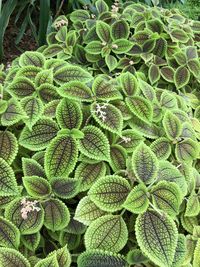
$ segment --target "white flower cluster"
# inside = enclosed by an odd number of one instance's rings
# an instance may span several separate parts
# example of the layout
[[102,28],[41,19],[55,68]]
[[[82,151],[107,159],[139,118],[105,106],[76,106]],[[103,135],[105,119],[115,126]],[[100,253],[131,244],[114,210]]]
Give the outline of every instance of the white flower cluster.
[[96,105],[96,109],[95,112],[98,116],[101,120],[102,118],[103,123],[106,119],[106,112],[104,110],[106,109],[107,105],[105,102],[103,105],[101,105],[97,103]]
[[21,215],[24,220],[26,220],[28,216],[28,213],[33,211],[37,211],[37,212],[41,210],[37,205],[38,203],[39,202],[35,200],[33,201],[29,201],[25,199],[27,198],[23,198],[21,201],[22,208],[21,209]]

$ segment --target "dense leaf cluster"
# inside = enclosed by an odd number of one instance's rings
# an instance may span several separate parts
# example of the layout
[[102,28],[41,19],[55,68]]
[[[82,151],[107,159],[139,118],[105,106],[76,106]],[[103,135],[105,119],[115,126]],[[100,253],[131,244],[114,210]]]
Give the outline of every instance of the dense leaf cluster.
[[199,222],[200,202],[200,145],[200,109],[199,92],[200,72],[199,51],[200,23],[183,18],[180,14],[154,7],[150,8],[137,4],[125,4],[121,10],[116,4],[110,12],[104,0],[97,0],[96,5],[99,14],[92,14],[87,10],[75,10],[70,17],[70,21],[63,17],[58,18],[54,24],[58,30],[48,36],[49,44],[35,52],[27,51],[14,61],[10,70],[1,73],[0,132],[0,266],[17,267],[66,267],[70,266],[87,267],[108,267],[149,266],[172,267],[191,266],[198,267],[200,263],[200,226]]

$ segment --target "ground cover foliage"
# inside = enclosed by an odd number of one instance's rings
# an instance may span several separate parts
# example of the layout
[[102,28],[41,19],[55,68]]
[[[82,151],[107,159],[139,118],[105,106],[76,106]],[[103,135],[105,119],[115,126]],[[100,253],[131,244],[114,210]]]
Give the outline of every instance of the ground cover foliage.
[[98,0],[95,5],[98,13],[94,14],[87,10],[77,10],[72,13],[69,20],[63,16],[58,18],[54,23],[55,31],[48,36],[48,45],[40,48],[35,52],[27,51],[14,61],[10,70],[6,72],[1,71],[1,84],[0,118],[1,122],[0,141],[0,266],[31,267],[60,266],[99,267],[154,266],[167,267],[192,266],[196,267],[200,265],[200,230],[199,217],[200,205],[199,198],[200,174],[199,145],[200,133],[199,76],[200,72],[199,53],[200,23],[188,19],[177,13],[157,7],[148,7],[138,4],[126,4],[121,9],[116,2],[110,11],[104,1]]

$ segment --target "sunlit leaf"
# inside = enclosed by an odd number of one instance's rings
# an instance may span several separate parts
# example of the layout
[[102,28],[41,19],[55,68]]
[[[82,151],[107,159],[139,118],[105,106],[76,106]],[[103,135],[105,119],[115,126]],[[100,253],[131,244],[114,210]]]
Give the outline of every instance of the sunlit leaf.
[[178,143],[177,144],[175,149],[175,153],[178,160],[181,161],[191,161],[197,158],[199,154],[199,148],[198,143],[189,138],[186,139]]
[[44,56],[41,53],[34,51],[35,52],[31,51],[27,51],[21,55],[19,61],[20,66],[31,66],[42,67],[44,64],[45,60]]

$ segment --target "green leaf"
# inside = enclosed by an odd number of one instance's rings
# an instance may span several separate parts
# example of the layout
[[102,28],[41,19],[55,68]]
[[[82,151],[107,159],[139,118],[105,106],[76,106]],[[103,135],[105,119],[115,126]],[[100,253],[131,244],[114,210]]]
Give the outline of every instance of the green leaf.
[[199,148],[198,143],[189,138],[186,139],[176,144],[175,153],[176,157],[180,162],[184,161],[187,162],[194,160],[198,157],[199,153]]
[[191,71],[193,75],[197,78],[199,77],[200,73],[200,64],[198,59],[192,59],[187,62],[188,69],[189,67],[190,73]]
[[151,143],[150,147],[151,149],[159,160],[166,160],[171,154],[171,147],[170,143],[168,139],[164,137],[161,137],[159,138],[153,142]]
[[187,34],[184,30],[180,29],[173,29],[170,34],[170,35],[172,39],[172,41],[177,42],[185,43],[187,42],[189,38]]
[[87,126],[83,128],[82,131],[84,134],[84,138],[79,141],[79,149],[82,154],[92,159],[109,161],[110,159],[110,146],[107,138],[101,130],[94,126]]
[[188,61],[191,60],[199,58],[198,57],[197,47],[193,46],[187,46],[186,49],[186,56]]
[[196,245],[194,253],[193,264],[192,266],[194,267],[198,267],[200,263],[200,256],[199,258],[200,254],[200,238],[199,238]]
[[19,63],[21,67],[28,66],[30,66],[43,67],[45,60],[44,56],[40,52],[34,51],[27,51],[21,55],[19,59]]
[[10,98],[12,99],[8,100],[8,105],[6,110],[1,116],[1,124],[4,126],[9,126],[13,125],[17,123],[26,116],[26,115],[19,103],[15,98]]
[[67,136],[61,135],[63,136],[58,136],[52,140],[52,141],[48,147],[45,154],[45,170],[48,178],[50,179],[54,177],[63,177],[67,176],[70,172],[72,172],[74,168],[77,161],[78,153],[77,144],[75,139],[71,136]]
[[65,97],[71,100],[79,101],[90,102],[92,101],[92,92],[90,88],[83,83],[78,81],[71,81],[67,83],[58,88],[57,92],[63,97]]
[[67,245],[65,245],[65,246],[59,249],[57,249],[55,253],[56,253],[57,260],[59,265],[59,267],[70,267],[71,265],[71,256],[67,247]]
[[126,267],[127,265],[126,261],[125,260],[120,254],[117,254],[100,250],[90,250],[80,254],[77,260],[78,266],[79,267],[95,267],[93,266],[100,267],[108,267],[106,266],[113,267]]
[[116,40],[112,43],[112,51],[116,54],[121,54],[126,53],[132,48],[133,44],[132,42],[126,39],[122,39],[124,38]]
[[123,118],[120,110],[115,107],[114,105],[107,103],[96,103],[96,102],[91,105],[91,112],[94,119],[99,123],[101,127],[106,129],[114,133],[121,134],[121,133],[123,126]]
[[33,159],[29,158],[22,158],[22,168],[24,176],[35,176],[44,177],[46,176],[44,170],[44,169],[37,161],[32,158]]
[[32,81],[34,81],[36,76],[42,69],[39,67],[28,65],[30,66],[21,67],[18,71],[16,77],[16,78],[19,77],[23,77],[27,78]]
[[27,78],[23,77],[19,77],[15,79],[14,80],[6,89],[12,96],[17,98],[20,99],[21,99],[27,96],[31,96],[35,91],[35,88],[33,82]]
[[19,140],[20,145],[33,151],[38,151],[43,149],[47,147],[47,146],[50,142],[56,135],[59,129],[56,123],[52,120],[48,118],[43,118],[39,120],[38,120],[34,126],[33,126],[31,132],[26,125],[22,131]]
[[193,233],[195,226],[198,226],[199,225],[198,220],[196,216],[194,217],[188,217],[184,216],[184,213],[183,213],[180,218],[181,220],[181,224],[186,231],[192,234],[193,234]]
[[7,131],[0,131],[0,158],[4,159],[9,165],[11,165],[15,158],[18,152],[18,144],[17,139],[14,134],[6,130]]
[[35,85],[38,87],[43,84],[45,83],[52,84],[53,82],[53,70],[51,69],[47,69],[49,70],[43,70],[36,75],[35,80]]
[[153,101],[155,98],[155,91],[153,87],[149,84],[141,79],[139,79],[139,87],[141,90],[143,94],[148,100]]
[[110,38],[110,30],[111,30],[109,25],[103,21],[100,20],[96,22],[96,32],[98,36],[102,42],[107,42],[105,43],[109,42]]
[[151,84],[153,85],[154,84],[160,79],[160,75],[159,68],[157,65],[153,64],[152,64],[149,69],[148,74],[149,79]]
[[143,121],[148,123],[148,122],[152,121],[153,115],[153,111],[152,106],[150,102],[144,98],[140,96],[134,96],[132,97],[127,97],[125,100],[127,105],[131,111],[132,112],[140,119]]
[[175,253],[173,262],[172,267],[178,267],[182,266],[184,260],[186,255],[186,239],[184,235],[183,234],[179,234],[178,237],[177,245]]
[[57,197],[64,199],[68,199],[72,198],[79,193],[80,185],[80,179],[70,178],[55,178],[51,179],[51,184],[53,192]]
[[126,96],[131,96],[135,95],[138,91],[138,85],[137,80],[135,76],[129,72],[125,72],[127,73],[122,73],[120,76],[120,80],[122,88],[123,91]]
[[182,88],[183,87],[188,84],[190,77],[190,73],[186,67],[182,66],[180,66],[180,68],[179,66],[175,72],[174,77],[174,81],[177,88],[178,89]]
[[80,21],[84,22],[86,20],[90,18],[89,12],[86,10],[77,10],[73,11],[70,15],[70,20],[73,22]]
[[45,198],[49,196],[51,192],[51,187],[48,181],[45,179],[41,177],[37,176],[27,176],[23,177],[23,183],[26,190],[30,196],[37,198]]
[[110,55],[106,55],[105,60],[107,66],[110,72],[112,71],[116,68],[118,64],[117,60],[114,56]]
[[65,66],[67,67],[63,67],[56,71],[54,75],[54,79],[58,84],[62,85],[67,82],[77,80],[75,81],[87,82],[91,80],[92,78],[91,74],[82,68],[77,66]]
[[157,55],[157,56],[162,58],[165,54],[167,49],[167,42],[164,38],[160,38],[156,40],[156,43],[154,48],[152,52],[153,52],[153,54]]
[[74,218],[78,221],[86,225],[89,225],[94,221],[105,214],[106,212],[102,210],[87,196],[86,196],[80,200],[76,208]]
[[21,236],[21,240],[24,246],[28,249],[33,252],[36,252],[34,251],[38,248],[40,241],[41,237],[40,232],[36,232],[38,233],[27,235],[25,235]]
[[60,101],[59,99],[56,99],[49,102],[49,103],[45,105],[43,114],[45,117],[54,118],[56,117],[56,109]]
[[198,195],[195,193],[193,193],[188,197],[186,206],[185,215],[186,217],[190,217],[197,216],[199,214],[200,210],[200,204]]
[[129,35],[129,27],[128,23],[124,20],[120,19],[122,20],[118,20],[112,24],[111,29],[111,36],[113,40],[114,40],[123,39],[121,38],[127,39]]
[[122,205],[124,202],[130,190],[130,186],[127,180],[126,179],[116,175],[109,175],[111,176],[106,176],[101,178],[97,180],[91,188],[88,193],[88,195],[93,202],[101,209],[110,212],[114,212],[118,210],[122,209]]
[[99,55],[101,53],[103,46],[101,42],[99,41],[92,41],[86,45],[85,50],[87,53],[94,55]]
[[161,106],[167,109],[175,109],[177,108],[177,104],[176,95],[171,94],[173,93],[167,93],[169,92],[165,91],[161,94],[160,102]]
[[105,80],[104,76],[101,75],[96,77],[93,83],[92,88],[93,91],[98,100],[110,100],[121,99],[122,97],[120,93],[114,86],[110,81]]
[[44,218],[44,224],[46,228],[52,230],[53,232],[62,230],[63,229],[67,226],[70,220],[70,215],[69,211],[67,207],[63,202],[58,199],[51,199],[43,203],[44,213],[45,213]]
[[180,190],[179,186],[175,183],[165,181],[161,181],[156,184],[156,185],[152,187],[150,192],[151,192],[152,197],[154,206],[161,210],[162,210],[172,217],[174,217],[179,213],[179,209],[183,199],[181,190]]
[[46,104],[50,102],[51,101],[58,99],[60,99],[60,96],[57,91],[57,88],[53,85],[46,83],[43,84],[38,87],[40,88],[37,88],[37,92],[40,99]]
[[84,237],[85,239],[85,245],[87,250],[94,249],[100,249],[105,251],[107,250],[113,252],[118,252],[126,245],[128,236],[128,232],[127,227],[122,217],[118,215],[104,215],[91,223],[86,232]]
[[14,172],[13,170],[3,158],[0,158],[0,196],[13,196],[18,195],[18,191],[17,184]]
[[125,170],[126,168],[126,164],[127,154],[126,149],[119,145],[112,145],[110,150],[110,154],[111,158],[110,165],[114,172],[120,171],[121,170]]
[[97,0],[95,3],[95,5],[99,14],[104,12],[109,11],[109,7],[108,6],[104,0]]
[[59,265],[57,259],[56,254],[52,254],[54,255],[49,256],[46,258],[39,261],[38,262],[35,266],[36,267],[59,267]]
[[27,126],[28,126],[31,131],[32,128],[42,115],[43,111],[44,110],[42,101],[34,96],[29,96],[24,98],[21,101],[21,105],[27,116],[28,117],[23,119],[23,120],[26,125]]
[[163,126],[165,130],[166,134],[169,139],[173,141],[173,140],[177,139],[180,135],[182,130],[181,123],[181,122],[177,116],[173,114],[174,113],[170,111],[166,111],[166,112],[163,119]]
[[44,49],[43,54],[46,58],[51,58],[55,56],[64,49],[63,48],[61,45],[57,44],[52,44],[48,46],[48,47]]
[[27,218],[23,217],[22,216],[23,209],[24,205],[22,203],[24,200],[33,202],[33,199],[16,198],[11,202],[9,204],[5,210],[5,218],[15,224],[18,229],[19,229],[21,234],[24,235],[32,234],[36,233],[42,228],[44,219],[44,212],[41,206],[38,202],[33,205],[37,208],[27,213]]
[[162,78],[168,82],[173,83],[174,81],[174,69],[172,67],[168,66],[165,66],[161,68],[160,71]]
[[139,215],[137,218],[135,226],[136,236],[139,245],[141,249],[149,258],[152,261],[156,264],[161,267],[171,267],[174,257],[178,238],[178,234],[176,226],[173,220],[165,214],[161,215],[155,211],[148,211]]
[[3,114],[6,110],[8,106],[8,104],[6,100],[0,99],[0,114]]
[[154,181],[158,171],[158,161],[155,155],[148,146],[143,143],[141,143],[141,144],[137,146],[133,154],[132,159],[132,164],[134,172],[137,178],[143,182],[147,184],[149,184],[153,182]]
[[30,263],[28,261],[21,253],[14,249],[10,248],[0,248],[0,262],[2,267],[4,266],[15,267],[31,267]]
[[148,208],[149,204],[148,193],[147,189],[145,185],[141,183],[133,188],[127,197],[127,198],[123,205],[124,208],[133,213],[138,214],[145,212]]
[[63,128],[71,129],[75,128],[79,129],[82,123],[83,117],[81,108],[79,103],[72,101],[65,98],[61,100],[57,107],[56,112],[56,118],[60,127]]
[[0,217],[0,227],[1,231],[0,232],[0,245],[4,247],[15,248],[16,250],[19,246],[20,242],[20,233],[18,229],[14,224],[2,217]]
[[75,171],[75,177],[77,180],[81,180],[80,191],[85,191],[89,189],[95,181],[106,174],[106,168],[105,163],[101,162],[93,163],[94,164],[86,163],[83,162],[79,164]]
[[67,227],[64,229],[66,233],[67,232],[73,234],[81,234],[85,233],[85,231],[87,227],[85,225],[78,221],[73,217],[72,218],[71,216],[70,221]]

